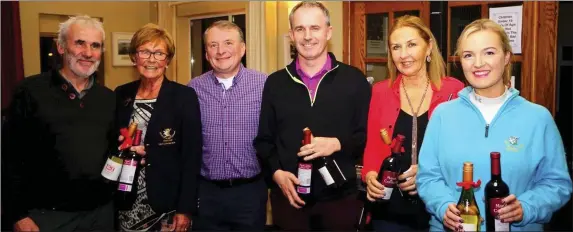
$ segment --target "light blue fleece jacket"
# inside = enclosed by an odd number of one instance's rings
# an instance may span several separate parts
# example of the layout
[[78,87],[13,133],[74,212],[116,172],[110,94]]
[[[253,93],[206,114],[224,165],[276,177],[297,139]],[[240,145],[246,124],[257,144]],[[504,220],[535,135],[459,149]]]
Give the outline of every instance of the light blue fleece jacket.
[[[467,161],[474,163],[474,182],[481,178],[482,186],[476,189],[475,196],[481,215],[485,220],[484,188],[491,177],[490,164],[490,152],[497,151],[501,153],[501,165],[502,179],[509,185],[510,194],[515,194],[521,203],[523,210],[523,220],[510,226],[512,231],[543,231],[543,223],[549,222],[553,213],[562,207],[569,200],[572,189],[572,183],[567,168],[565,153],[561,137],[551,115],[546,108],[528,101],[520,96],[518,90],[509,89],[509,96],[489,125],[487,125],[479,109],[469,101],[469,93],[473,91],[472,87],[467,87],[459,92],[459,98],[439,105],[435,110],[426,130],[419,157],[419,169],[416,180],[418,192],[432,216],[430,220],[431,231],[445,231],[442,221],[448,205],[452,203],[457,204],[462,189],[455,184],[462,181],[462,173],[463,163]],[[480,231],[486,231],[485,222],[481,226]],[[509,138],[517,138],[517,142],[512,143]]]

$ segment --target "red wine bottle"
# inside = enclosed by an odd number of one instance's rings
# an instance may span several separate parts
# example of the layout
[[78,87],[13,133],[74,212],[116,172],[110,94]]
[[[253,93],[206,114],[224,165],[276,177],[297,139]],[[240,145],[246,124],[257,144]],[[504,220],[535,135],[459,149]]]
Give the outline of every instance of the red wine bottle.
[[380,183],[384,186],[384,190],[385,194],[383,198],[376,200],[382,202],[390,200],[390,198],[394,189],[397,188],[397,178],[400,173],[400,166],[398,163],[398,157],[402,155],[402,151],[403,149],[402,145],[405,138],[404,136],[399,134],[392,142],[391,151],[391,155],[384,159],[378,174],[378,179]]
[[495,219],[498,214],[498,210],[503,207],[502,199],[509,196],[509,189],[507,184],[503,180],[501,175],[500,154],[499,152],[490,152],[491,164],[491,180],[487,183],[485,188],[486,210],[486,227],[487,231],[510,231],[510,223],[502,223],[499,219]]
[[[123,164],[122,171],[119,178],[119,184],[118,190],[122,192],[131,192],[133,188],[133,184],[136,178],[137,174],[137,170],[140,169],[138,164],[141,162],[141,156],[134,151],[130,150],[128,154],[124,159]],[[137,130],[134,137],[135,137],[133,144],[133,146],[139,146],[141,141],[141,136],[142,132],[141,130]]]
[[[303,158],[305,157],[299,157],[298,166],[298,170],[297,177],[300,183],[296,189],[299,196],[305,202],[310,199],[311,195],[311,186],[312,172],[313,166],[312,161],[305,161]],[[302,144],[303,146],[311,143],[311,132],[309,128],[304,128],[303,133],[303,137]]]

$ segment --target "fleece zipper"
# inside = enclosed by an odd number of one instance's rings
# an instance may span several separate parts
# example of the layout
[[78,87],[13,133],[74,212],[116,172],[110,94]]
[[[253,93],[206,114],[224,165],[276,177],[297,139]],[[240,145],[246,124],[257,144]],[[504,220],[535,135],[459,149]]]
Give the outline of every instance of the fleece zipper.
[[339,65],[336,65],[335,67],[329,70],[322,76],[317,85],[315,93],[313,98],[312,96],[309,89],[307,85],[303,82],[290,73],[289,69],[287,68],[285,68],[285,69],[293,81],[295,81],[295,82],[303,85],[307,91],[310,99],[311,108],[312,107],[315,101],[318,91],[320,84],[327,74],[339,67]]
[[[485,132],[484,137],[488,139],[489,131],[490,129],[500,116],[500,115],[505,109],[508,103],[516,97],[518,96],[518,94],[513,92],[509,92],[510,96],[509,97],[503,104],[497,112],[496,114],[490,123],[486,123],[482,113],[481,112],[471,101],[469,98],[469,94],[468,93],[464,94],[460,94],[460,98],[466,101],[466,103],[470,105],[470,107],[480,116],[478,117],[482,119],[482,121],[485,125]],[[470,89],[468,92],[471,91]]]

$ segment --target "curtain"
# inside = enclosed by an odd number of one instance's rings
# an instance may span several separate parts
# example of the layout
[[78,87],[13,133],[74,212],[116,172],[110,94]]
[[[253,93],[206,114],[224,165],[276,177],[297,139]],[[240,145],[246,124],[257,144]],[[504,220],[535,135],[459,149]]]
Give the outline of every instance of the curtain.
[[19,1],[1,1],[1,8],[1,71],[0,75],[1,80],[2,104],[1,102],[2,112],[2,116],[4,116],[4,110],[9,106],[13,91],[18,82],[24,79],[24,74],[22,48],[19,5]]

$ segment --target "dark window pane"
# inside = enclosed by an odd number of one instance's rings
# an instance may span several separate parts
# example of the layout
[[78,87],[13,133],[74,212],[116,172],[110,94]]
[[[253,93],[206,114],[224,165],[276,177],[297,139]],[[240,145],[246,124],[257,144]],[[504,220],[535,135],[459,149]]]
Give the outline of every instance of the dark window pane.
[[453,77],[463,82],[466,86],[470,84],[467,82],[462,69],[461,63],[457,62],[449,62],[448,65],[448,76]]
[[562,49],[562,60],[565,61],[573,61],[573,47],[571,46],[563,46]]
[[481,18],[481,6],[473,6],[455,7],[451,8],[451,14],[450,31],[451,29],[450,38],[450,48],[451,54],[447,54],[452,56],[455,51],[458,38],[463,30],[468,24],[477,19]]
[[[245,42],[245,44],[247,40],[246,35],[246,15],[244,14],[240,14],[242,15],[233,15],[232,18],[233,22],[238,25],[241,29],[242,30]],[[247,67],[246,59],[247,55],[246,52],[244,56],[243,56],[241,61],[244,66]]]
[[383,13],[379,14],[367,14],[366,17],[366,57],[387,57],[387,52],[388,26],[388,22],[389,18],[388,13]]
[[394,18],[396,19],[402,16],[406,15],[417,16],[419,17],[419,11],[417,10],[413,10],[409,11],[403,11],[395,12],[394,14]]

